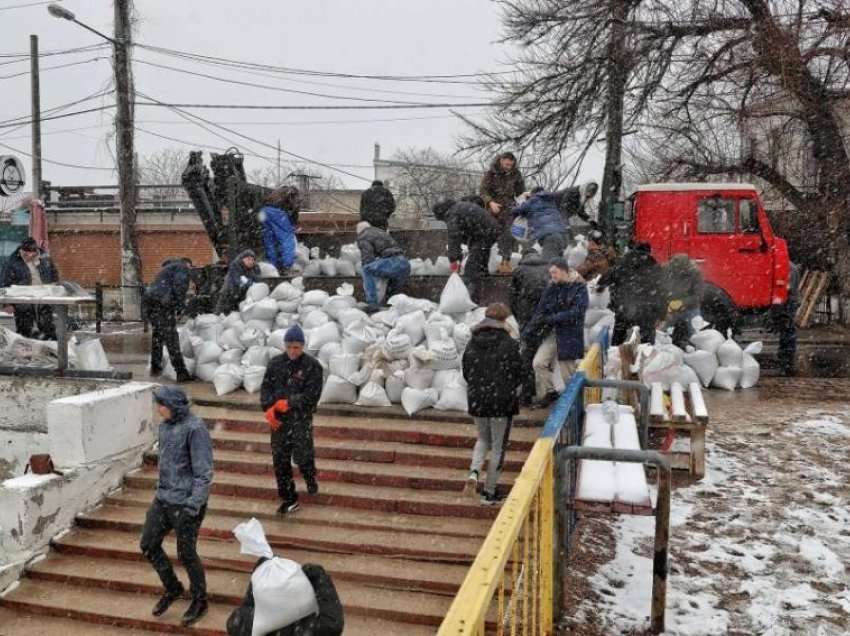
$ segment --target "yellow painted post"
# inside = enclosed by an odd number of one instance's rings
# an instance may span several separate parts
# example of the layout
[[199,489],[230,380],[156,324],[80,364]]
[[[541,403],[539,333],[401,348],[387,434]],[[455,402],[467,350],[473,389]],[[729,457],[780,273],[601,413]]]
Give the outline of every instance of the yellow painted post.
[[541,572],[540,583],[540,630],[542,635],[552,635],[554,630],[554,577],[556,569],[555,559],[559,557],[555,551],[554,535],[555,523],[555,493],[553,452],[554,444],[553,440],[547,440],[549,444],[548,460],[540,484],[539,500],[540,510],[540,543],[539,547]]

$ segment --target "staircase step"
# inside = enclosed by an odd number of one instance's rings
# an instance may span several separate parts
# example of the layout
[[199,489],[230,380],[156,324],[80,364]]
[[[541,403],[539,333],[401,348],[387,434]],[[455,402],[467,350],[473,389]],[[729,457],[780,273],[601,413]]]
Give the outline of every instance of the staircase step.
[[[354,533],[346,529],[299,524],[295,519],[264,520],[263,525],[269,544],[279,552],[292,548],[322,552],[335,552],[357,554],[368,554],[436,561],[471,564],[480,546],[481,540],[440,537],[426,534],[395,531],[389,526],[381,530],[362,530]],[[82,528],[116,530],[141,534],[145,519],[144,509],[119,506],[104,506],[92,512],[77,517],[77,525]],[[233,518],[207,513],[200,531],[201,536],[214,539],[233,540],[232,530],[236,524]]]
[[[376,587],[450,595],[456,592],[468,569],[465,565],[438,563],[380,556],[325,553],[295,549],[288,549],[278,555],[302,563],[319,561],[336,581],[347,581]],[[89,530],[77,528],[68,534],[53,541],[53,547],[58,553],[80,555],[95,558],[107,558],[134,561],[143,561],[139,548],[139,533],[114,530]],[[240,553],[238,542],[209,539],[201,537],[198,542],[198,550],[207,570],[217,569],[249,573],[257,559]],[[169,534],[164,543],[165,549],[172,559],[176,559],[176,549],[173,536]]]
[[0,607],[0,636],[42,636],[46,634],[62,634],[62,636],[117,636],[150,636],[150,631],[133,629],[123,629],[108,625],[102,625],[66,618],[61,618],[14,611]]
[[[199,622],[187,629],[178,624],[185,603],[177,603],[161,618],[151,616],[152,598],[146,595],[42,581],[23,579],[18,589],[0,600],[0,606],[34,614],[88,621],[99,625],[125,627],[159,633],[190,634],[205,636],[224,636],[226,621],[233,607],[211,602],[209,612]],[[433,633],[433,628],[422,626],[404,625],[382,620],[352,616],[346,617],[345,636],[370,636],[381,633],[403,633],[417,636]]]
[[[483,506],[477,500],[458,492],[438,491],[404,488],[394,488],[335,482],[321,482],[319,495],[299,494],[303,505],[322,505],[393,512],[406,514],[493,519],[499,511],[496,507]],[[278,494],[274,478],[223,472],[217,472],[211,485],[211,493],[233,496],[278,500]],[[134,488],[156,489],[157,472],[151,468],[130,472],[125,478],[125,483]]]
[[[407,488],[417,490],[449,491],[458,492],[462,491],[466,482],[467,475],[466,471],[450,468],[421,466],[414,468],[384,463],[336,460],[325,459],[317,462],[319,482],[337,482],[394,488]],[[261,476],[274,476],[271,453],[241,451],[227,451],[221,450],[214,453],[214,466],[216,471]],[[511,487],[517,473],[503,472],[500,482]],[[157,452],[145,453],[145,464],[150,467],[155,467],[157,462]]]
[[[26,575],[30,579],[117,591],[151,595],[151,606],[162,590],[160,580],[148,563],[138,562],[93,559],[77,556],[55,555],[33,567]],[[380,590],[343,581],[335,581],[335,586],[345,609],[345,616],[362,616],[413,624],[439,626],[451,602],[450,597],[418,592]],[[250,573],[209,570],[206,574],[209,600],[214,603],[236,606],[241,605],[250,577]]]
[[[316,457],[320,459],[353,460],[366,462],[389,463],[411,466],[430,466],[463,469],[468,469],[471,458],[470,449],[462,448],[427,446],[397,442],[385,442],[350,439],[316,438],[315,443]],[[250,451],[271,454],[271,447],[268,431],[257,433],[224,430],[215,430],[211,433],[215,449],[226,450]],[[503,467],[505,471],[520,472],[527,453],[518,451],[507,451]]]
[[[294,516],[283,518],[277,514],[278,500],[255,499],[212,494],[208,502],[207,515],[215,514],[231,518],[233,525],[254,516],[262,521],[272,520],[307,526],[326,526],[346,529],[350,531],[393,529],[402,532],[422,533],[442,537],[476,538],[480,541],[488,534],[491,525],[489,520],[454,517],[449,525],[444,518],[415,515],[408,515],[386,512],[322,506],[303,506]],[[150,506],[153,497],[151,491],[146,489],[127,488],[121,492],[107,497],[105,503],[111,505],[131,506],[146,509]]]

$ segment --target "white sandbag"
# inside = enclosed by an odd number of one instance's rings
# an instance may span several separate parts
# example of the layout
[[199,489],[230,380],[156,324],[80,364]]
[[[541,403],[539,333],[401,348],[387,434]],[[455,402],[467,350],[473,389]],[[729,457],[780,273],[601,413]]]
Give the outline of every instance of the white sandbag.
[[741,367],[743,360],[743,351],[739,344],[732,339],[730,330],[728,337],[717,349],[717,353],[718,361],[721,367]]
[[260,278],[276,278],[280,276],[278,269],[272,264],[267,262],[262,261],[258,263]]
[[454,320],[449,316],[436,311],[428,317],[425,327],[425,333],[426,339],[429,345],[434,341],[452,336],[455,324]]
[[361,310],[355,307],[351,307],[340,310],[336,318],[343,330],[344,330],[351,324],[368,318],[367,314]]
[[267,297],[258,301],[246,300],[240,303],[240,311],[242,319],[246,323],[252,320],[256,320],[273,321],[279,311],[277,303],[274,299]]
[[476,304],[471,299],[468,291],[460,276],[454,272],[449,278],[444,288],[441,293],[439,305],[439,312],[446,314],[463,314],[475,308]]
[[403,390],[405,387],[404,371],[395,371],[385,379],[385,387],[386,395],[392,404],[400,403]]
[[327,404],[331,403],[346,404],[353,404],[357,399],[357,390],[354,384],[341,377],[332,374],[327,378],[318,404]]
[[248,349],[252,346],[260,345],[264,345],[266,338],[263,332],[255,328],[247,328],[239,335],[239,340],[242,348]]
[[223,319],[222,323],[224,328],[226,329],[234,327],[237,325],[242,323],[241,314],[237,311],[232,311]]
[[714,354],[716,354],[718,349],[726,340],[721,333],[713,329],[708,329],[694,334],[689,341],[698,349]]
[[687,365],[685,364],[680,366],[680,375],[677,381],[680,384],[684,387],[688,387],[693,383],[698,385],[701,381],[698,375],[694,369]]
[[226,364],[218,367],[214,373],[213,378],[213,382],[217,395],[221,396],[236,390],[241,386],[244,374],[244,370],[241,366],[233,364]]
[[270,333],[274,326],[274,320],[263,320],[253,319],[245,323],[245,328],[254,328],[266,334]]
[[297,315],[293,313],[289,313],[281,312],[276,317],[274,323],[274,329],[281,329],[285,330],[294,325],[298,323]]
[[461,371],[457,369],[435,371],[432,383],[431,388],[441,391],[451,384],[458,384],[462,386],[466,386],[466,382],[463,378]]
[[324,257],[326,258],[320,260],[320,266],[322,275],[325,276],[333,277],[337,275],[337,259],[329,256]]
[[425,264],[423,258],[413,258],[409,259],[410,269],[411,270],[410,275],[413,276],[420,276],[424,275]]
[[277,306],[279,311],[286,314],[298,314],[301,304],[300,298],[292,301],[277,301]]
[[341,336],[339,328],[337,324],[333,322],[328,322],[310,331],[309,337],[307,339],[307,348],[312,351],[319,351],[323,345],[329,342],[338,342]]
[[391,328],[394,327],[399,316],[394,309],[388,309],[390,310],[380,311],[371,315],[372,321],[377,324],[381,324]]
[[350,309],[356,306],[357,301],[352,295],[337,295],[329,298],[329,299],[321,309],[332,319],[337,320],[340,314],[343,310]]
[[363,387],[370,379],[375,371],[374,367],[370,364],[366,363],[356,372],[345,378],[357,387]]
[[588,309],[585,314],[585,328],[589,329],[593,327],[602,320],[609,317],[613,317],[613,312],[608,309]]
[[356,243],[342,245],[340,249],[340,261],[344,261],[349,262],[353,265],[355,265],[361,261],[361,253]]
[[370,407],[388,407],[392,405],[384,388],[375,382],[369,381],[361,388],[358,400],[354,403],[359,406]]
[[222,348],[216,342],[203,342],[199,348],[195,351],[195,358],[198,364],[203,364],[218,361],[223,352]]
[[204,382],[213,382],[215,371],[220,367],[218,361],[196,365],[195,376],[198,379]]
[[358,354],[337,353],[337,354],[330,356],[328,363],[331,374],[342,378],[347,379],[360,370],[361,356]]
[[716,355],[708,351],[702,350],[698,350],[685,353],[683,358],[686,365],[693,369],[698,377],[701,384],[705,387],[709,387],[719,366]]
[[218,344],[225,349],[237,349],[242,348],[240,337],[244,329],[240,330],[235,327],[231,327],[225,330],[219,335]]
[[427,276],[433,276],[437,275],[436,272],[435,266],[433,262],[430,258],[425,258],[424,263],[422,275]]
[[329,300],[329,294],[322,290],[311,290],[304,293],[302,297],[302,305],[311,305],[321,307]]
[[354,350],[357,354],[365,351],[368,347],[377,342],[383,337],[383,332],[376,327],[367,317],[350,323],[345,328],[344,349],[348,350]]
[[462,322],[471,328],[476,326],[486,318],[486,307],[479,307],[472,310],[463,316]]
[[741,379],[742,373],[742,369],[739,367],[724,367],[722,366],[718,368],[712,381],[712,386],[718,388],[725,389],[729,391],[734,391]]
[[435,262],[434,267],[434,271],[435,275],[440,276],[449,276],[451,273],[450,266],[450,262],[447,256],[438,256]]
[[355,264],[348,261],[340,259],[336,261],[336,276],[345,277],[353,277],[357,275]]
[[298,563],[290,560],[275,557],[264,562],[251,574],[251,583],[254,599],[254,615],[251,636],[262,636],[274,632],[291,625],[310,615],[318,613],[318,606],[314,589]]
[[659,351],[664,351],[672,354],[675,358],[678,365],[684,364],[684,358],[685,352],[681,348],[671,343],[669,344],[656,344],[655,349]]
[[179,327],[177,330],[181,352],[184,357],[192,357],[193,355],[194,349],[192,345],[192,338],[197,338],[197,336],[193,336],[188,327]]
[[420,309],[420,308],[413,298],[405,294],[397,294],[388,299],[387,304],[393,308],[399,317],[409,313],[412,313]]
[[309,257],[311,260],[320,259],[321,257],[321,251],[319,247],[315,246],[309,249]]
[[582,243],[580,243],[569,250],[567,257],[567,261],[570,268],[577,268],[584,264],[588,254],[587,246]]
[[[162,372],[163,377],[176,383],[177,377],[176,372],[167,354],[164,359],[164,364]],[[196,369],[195,359],[184,357],[183,361],[187,371],[190,376],[194,376]]]
[[750,344],[744,349],[741,370],[742,371],[739,386],[744,389],[752,388],[757,385],[760,375],[760,365],[754,356],[760,354],[763,348],[762,342],[758,341]]
[[387,358],[392,360],[399,359],[406,359],[409,355],[412,349],[412,342],[407,334],[393,328],[387,335],[383,344],[383,351]]
[[267,366],[270,356],[270,351],[268,347],[264,346],[252,346],[246,351],[241,360],[241,364],[245,366]]
[[219,336],[224,329],[223,325],[219,317],[212,314],[206,314],[196,317],[194,325],[195,334],[203,340],[210,342],[217,342]]
[[282,301],[289,302],[299,300],[301,299],[303,292],[290,283],[291,282],[285,281],[276,286],[274,290],[271,292],[270,297],[276,301]]
[[681,374],[680,364],[675,354],[667,351],[650,348],[647,354],[641,354],[639,361],[640,369],[639,376],[641,381],[648,387],[655,383],[661,383],[665,390],[669,390],[671,384],[677,380]]
[[417,346],[425,337],[425,330],[426,320],[424,312],[419,309],[410,313],[405,313],[398,318],[395,325],[396,330],[406,334],[410,339],[412,346]]
[[464,323],[458,323],[454,328],[452,336],[457,348],[459,354],[462,355],[471,339],[472,335],[470,327]]
[[426,389],[432,386],[435,371],[430,368],[418,366],[412,366],[404,371],[404,382],[405,386],[417,389]]
[[219,365],[232,364],[241,364],[241,362],[244,352],[241,348],[232,348],[224,351],[220,356],[218,360]]
[[302,243],[296,243],[296,263],[302,266],[302,270],[310,258],[310,251],[308,247]]
[[428,388],[426,389],[419,389],[408,387],[403,390],[401,398],[401,403],[406,413],[410,416],[426,408],[432,407],[438,401],[438,394],[436,390]]
[[270,348],[279,350],[283,350],[285,347],[284,337],[285,339],[286,329],[278,329],[271,332],[267,340],[266,345]]
[[[91,338],[81,343],[76,346],[76,369],[86,371],[105,371],[111,368],[104,349],[101,342],[98,338]],[[214,343],[203,343],[215,345]]]
[[248,393],[253,394],[260,390],[266,371],[266,366],[249,366],[244,369],[243,383],[243,387]]
[[449,410],[467,412],[468,406],[467,387],[456,382],[446,386],[439,394],[439,399],[433,407],[438,410]]
[[436,371],[441,370],[460,368],[461,364],[461,360],[457,350],[457,346],[452,338],[443,338],[431,342],[430,349],[432,356],[429,366]]
[[323,310],[316,310],[308,313],[303,319],[301,325],[303,329],[308,330],[315,329],[331,321],[331,319]]
[[270,293],[270,289],[268,284],[264,282],[254,282],[248,289],[246,295],[246,299],[257,302],[268,297]]
[[310,260],[304,267],[302,272],[302,276],[306,278],[309,277],[317,277],[321,275],[321,261],[317,260]]

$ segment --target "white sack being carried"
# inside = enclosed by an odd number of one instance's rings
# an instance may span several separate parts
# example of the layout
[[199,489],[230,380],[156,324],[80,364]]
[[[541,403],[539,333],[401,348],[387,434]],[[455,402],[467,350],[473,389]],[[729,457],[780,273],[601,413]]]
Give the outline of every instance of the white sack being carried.
[[195,352],[195,358],[198,364],[203,364],[218,361],[223,352],[222,348],[214,342],[203,342]]
[[359,371],[360,367],[361,356],[358,354],[339,353],[330,357],[328,362],[329,370],[332,375],[347,379]]
[[385,388],[386,394],[391,403],[400,403],[403,391],[405,387],[404,376],[404,371],[395,371],[385,379]]
[[226,349],[218,359],[219,365],[230,364],[241,364],[242,356],[244,355],[244,351],[240,348]]
[[[87,371],[105,371],[111,368],[104,349],[101,342],[98,338],[92,338],[81,343],[76,346],[76,369]],[[215,345],[214,343],[203,343]]]
[[[255,605],[251,636],[263,636],[291,625],[319,611],[314,589],[298,563],[290,560],[276,557],[266,557],[267,551],[259,555],[268,558],[250,575]],[[256,522],[258,529],[239,530],[242,537],[249,532],[258,535],[263,533],[262,527]],[[260,539],[254,539],[252,543],[261,545]],[[243,544],[242,553],[250,549]],[[257,521],[253,518],[249,523]]]
[[246,351],[241,360],[241,364],[245,366],[267,366],[270,358],[270,349],[265,346],[252,346]]
[[266,366],[249,366],[244,369],[243,383],[243,387],[248,393],[253,394],[260,390],[266,371]]
[[221,396],[234,391],[242,385],[244,371],[241,366],[233,364],[226,364],[218,367],[214,373],[213,378],[213,382],[217,395]]
[[214,375],[220,364],[216,361],[203,364],[197,364],[196,367],[195,374],[196,378],[204,382],[213,382]]
[[439,311],[444,314],[463,314],[475,308],[476,304],[471,299],[468,291],[460,276],[454,272],[449,278],[444,288],[441,293],[439,305]]
[[257,302],[268,297],[270,293],[270,289],[268,284],[264,282],[255,282],[248,288],[245,299]]
[[439,399],[433,407],[438,410],[451,410],[467,412],[468,408],[468,403],[467,390],[466,386],[458,382],[453,382],[445,387],[439,394]]
[[270,295],[270,297],[276,301],[290,302],[300,300],[302,296],[303,292],[287,281],[284,281],[277,285]]
[[743,359],[741,369],[742,372],[739,384],[741,388],[746,389],[754,387],[758,382],[760,374],[760,367],[759,363],[754,356],[760,354],[763,348],[762,341],[752,343],[745,348],[743,352]]
[[302,297],[302,305],[311,305],[321,307],[329,300],[329,294],[322,290],[311,290],[304,293]]
[[570,268],[576,268],[584,264],[588,254],[587,246],[582,242],[571,248],[568,248],[567,261]]
[[340,332],[337,324],[333,322],[328,322],[311,331],[307,340],[307,348],[312,351],[319,351],[322,346],[330,342],[338,342],[340,339]]
[[319,404],[331,404],[335,403],[342,404],[353,404],[357,399],[357,390],[355,385],[345,379],[335,375],[330,375],[325,383],[319,402]]
[[343,277],[353,277],[357,275],[356,267],[354,263],[348,262],[350,261],[340,259],[336,261],[336,275]]
[[276,278],[280,275],[278,270],[273,264],[266,262],[262,261],[258,263],[260,275],[261,278]]
[[721,365],[718,369],[712,381],[712,386],[718,388],[725,389],[729,391],[734,391],[741,379],[742,371],[741,367],[722,367]]
[[322,309],[331,319],[338,320],[341,311],[353,308],[356,304],[356,299],[352,296],[346,295],[331,296]]
[[277,303],[273,298],[266,297],[258,301],[246,300],[240,303],[240,311],[243,321],[247,323],[252,320],[273,321],[280,310]]
[[425,337],[425,330],[426,320],[424,312],[419,309],[413,312],[401,315],[396,322],[395,329],[407,335],[410,339],[412,346],[417,346]]
[[323,310],[315,310],[308,313],[303,319],[301,325],[303,329],[308,330],[315,329],[331,321],[331,319]]
[[705,387],[709,387],[719,366],[716,355],[708,351],[702,350],[698,350],[684,354],[684,361],[687,366],[693,369],[698,377],[701,384]]
[[716,354],[718,349],[726,340],[721,333],[713,329],[708,329],[694,334],[689,341],[698,349],[714,354]]
[[717,350],[718,361],[721,367],[741,367],[743,360],[743,351],[739,344],[732,339],[732,333],[730,329],[726,339]]
[[434,406],[438,399],[438,394],[436,390],[430,388],[424,389],[418,389],[407,387],[402,391],[401,402],[402,406],[409,416],[411,416],[424,409]]

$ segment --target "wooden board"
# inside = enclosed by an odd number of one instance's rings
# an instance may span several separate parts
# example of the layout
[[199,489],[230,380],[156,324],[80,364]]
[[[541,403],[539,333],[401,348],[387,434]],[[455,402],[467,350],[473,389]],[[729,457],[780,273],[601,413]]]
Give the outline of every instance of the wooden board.
[[811,281],[804,292],[796,317],[797,326],[801,328],[805,328],[809,326],[814,311],[823,294],[826,290],[829,282],[829,273],[825,272],[815,272],[811,277]]

